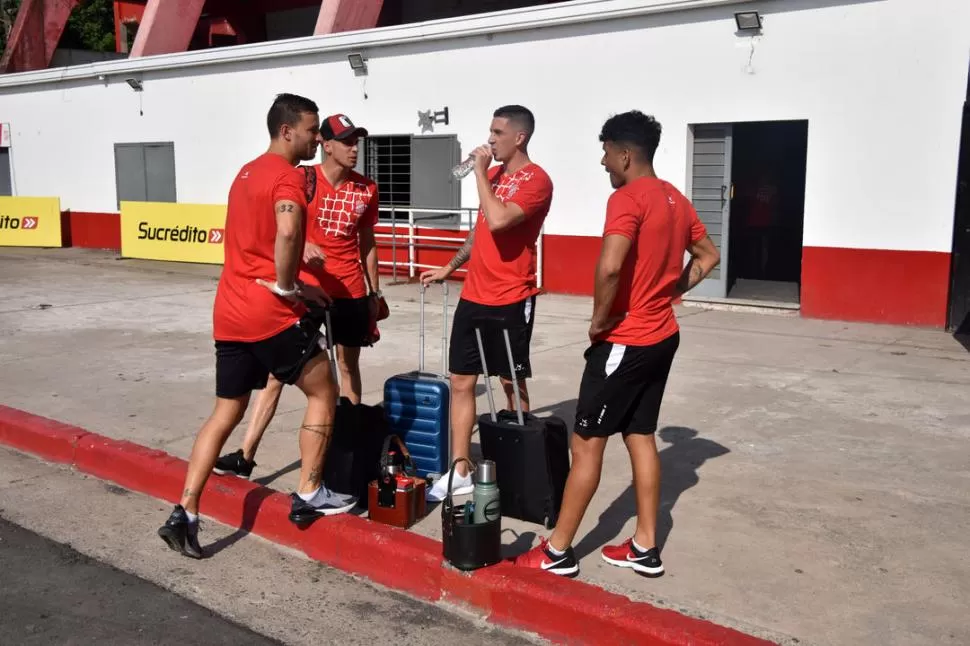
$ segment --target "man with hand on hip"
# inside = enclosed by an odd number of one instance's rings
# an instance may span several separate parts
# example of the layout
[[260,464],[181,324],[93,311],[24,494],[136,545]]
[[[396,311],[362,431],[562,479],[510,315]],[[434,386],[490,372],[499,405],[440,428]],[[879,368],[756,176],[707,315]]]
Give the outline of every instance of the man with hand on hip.
[[350,511],[357,500],[333,494],[322,484],[322,468],[332,432],[336,392],[326,353],[321,353],[319,327],[307,318],[305,300],[325,304],[329,298],[318,288],[302,285],[296,278],[304,249],[305,175],[295,167],[300,161],[314,158],[320,139],[318,108],[311,100],[292,94],[280,94],[273,103],[266,118],[271,140],[268,151],[241,167],[231,186],[228,199],[224,245],[225,259],[214,302],[213,319],[216,359],[216,408],[199,431],[191,453],[182,497],[158,533],[170,548],[192,558],[203,558],[197,538],[201,493],[226,439],[246,413],[252,390],[264,388],[269,373],[281,383],[294,384],[307,396],[307,406],[299,434],[301,469],[298,490],[292,494],[290,521],[300,525],[322,516]]
[[[362,347],[372,345],[376,340],[376,322],[388,315],[387,305],[379,289],[379,271],[374,229],[378,219],[379,196],[377,183],[354,170],[358,160],[360,138],[367,136],[367,129],[355,126],[346,115],[338,114],[326,118],[319,127],[326,157],[323,163],[304,168],[307,174],[308,190],[307,238],[300,278],[307,284],[321,287],[333,300],[330,310],[332,330],[340,376],[340,394],[354,404],[360,404],[362,389],[359,360]],[[255,466],[255,454],[262,437],[275,412],[284,385],[272,377],[257,398],[254,412],[240,450],[219,457],[214,472],[249,478]],[[317,324],[323,324],[325,315],[322,309],[311,307],[310,316]]]

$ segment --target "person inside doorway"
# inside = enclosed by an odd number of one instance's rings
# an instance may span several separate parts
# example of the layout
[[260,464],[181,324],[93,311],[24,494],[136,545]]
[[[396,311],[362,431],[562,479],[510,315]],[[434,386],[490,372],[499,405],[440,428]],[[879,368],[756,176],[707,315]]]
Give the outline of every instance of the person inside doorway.
[[747,277],[763,280],[768,279],[769,250],[777,220],[779,193],[778,183],[765,167],[757,172],[756,180],[746,185],[744,195],[746,207],[744,211],[743,224],[744,251]]

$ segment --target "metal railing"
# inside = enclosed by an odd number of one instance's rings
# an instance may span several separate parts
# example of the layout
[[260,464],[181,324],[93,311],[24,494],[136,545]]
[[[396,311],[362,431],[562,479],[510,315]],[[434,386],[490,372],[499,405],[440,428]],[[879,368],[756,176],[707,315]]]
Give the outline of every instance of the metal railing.
[[[418,250],[426,250],[457,251],[466,240],[467,235],[474,227],[478,212],[478,208],[439,209],[412,206],[408,207],[390,207],[381,209],[382,213],[390,213],[390,219],[378,219],[378,227],[390,228],[390,233],[376,232],[375,237],[378,249],[391,249],[391,260],[378,260],[378,266],[391,267],[392,284],[397,284],[399,273],[403,273],[402,264],[406,266],[408,279],[414,279],[422,269],[435,269],[442,264],[428,264],[418,262]],[[537,286],[541,288],[543,284],[543,235],[541,231],[537,241]],[[423,234],[416,231],[420,227],[459,232],[465,232],[466,236],[456,237]],[[398,258],[398,250],[407,246],[407,263],[399,263]],[[407,215],[407,222],[399,222],[399,216]],[[467,266],[456,270],[464,275]],[[432,221],[440,221],[446,219],[451,220],[434,225]],[[459,215],[458,222],[454,222],[454,215]]]

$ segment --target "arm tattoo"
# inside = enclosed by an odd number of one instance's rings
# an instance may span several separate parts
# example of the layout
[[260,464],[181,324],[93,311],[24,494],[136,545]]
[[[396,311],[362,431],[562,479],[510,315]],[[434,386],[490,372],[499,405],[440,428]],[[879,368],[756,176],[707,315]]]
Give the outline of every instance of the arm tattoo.
[[469,234],[468,238],[449,263],[452,270],[456,270],[469,260],[474,239],[474,229],[472,229]]
[[703,274],[703,268],[697,264],[693,264],[690,270],[689,283],[688,283],[691,288],[699,283],[702,278]]
[[294,205],[292,204],[283,204],[278,207],[278,212],[282,213],[287,212],[293,212],[294,210]]

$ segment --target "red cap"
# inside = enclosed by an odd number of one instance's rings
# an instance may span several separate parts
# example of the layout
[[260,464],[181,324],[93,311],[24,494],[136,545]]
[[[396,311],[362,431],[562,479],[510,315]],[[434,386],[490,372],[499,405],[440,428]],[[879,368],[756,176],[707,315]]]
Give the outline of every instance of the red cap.
[[321,135],[326,140],[331,140],[333,139],[342,140],[355,135],[365,137],[369,134],[365,128],[355,126],[351,120],[345,114],[336,114],[326,118],[321,125]]

